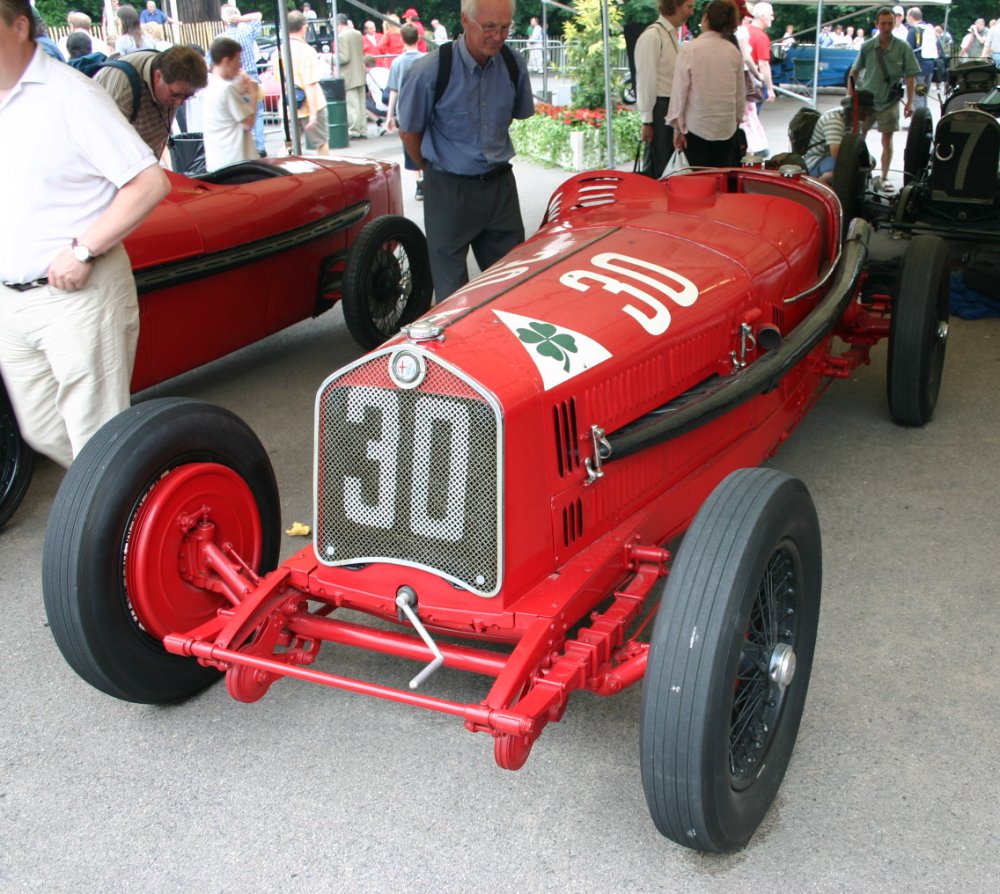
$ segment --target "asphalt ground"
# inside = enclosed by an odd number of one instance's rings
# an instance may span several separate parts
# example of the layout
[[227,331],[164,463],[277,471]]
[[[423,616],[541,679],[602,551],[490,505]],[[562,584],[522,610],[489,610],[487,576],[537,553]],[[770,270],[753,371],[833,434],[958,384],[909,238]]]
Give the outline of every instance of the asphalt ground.
[[[996,744],[1000,739],[996,672],[999,639],[996,475],[1000,462],[1000,320],[954,321],[936,418],[924,429],[900,429],[889,420],[885,396],[885,344],[872,351],[872,364],[835,383],[771,463],[805,480],[817,505],[824,539],[824,592],[815,665],[795,755],[773,807],[747,849],[729,856],[701,856],[662,839],[649,820],[640,782],[638,748],[640,685],[610,699],[575,694],[562,722],[548,726],[524,768],[514,773],[496,768],[489,737],[467,733],[457,719],[289,680],[280,682],[257,704],[236,703],[219,684],[180,706],[156,708],[122,703],[89,688],[64,663],[45,624],[39,561],[48,511],[63,473],[43,460],[22,509],[0,535],[0,646],[4,681],[0,698],[0,891],[91,892],[462,892],[995,891],[1000,881]],[[285,524],[311,519],[312,413],[315,389],[330,371],[359,356],[338,309],[138,396],[185,395],[222,404],[246,418],[266,445],[277,472]],[[367,652],[329,650],[319,660],[326,670],[399,683],[413,670]],[[519,161],[515,165],[529,233],[564,173]],[[484,690],[478,680],[443,671],[432,681],[434,693],[456,701],[477,700]],[[779,135],[795,107],[785,99],[763,111],[768,130]],[[349,147],[386,158],[399,154],[396,138],[382,137]],[[302,548],[302,538],[284,537],[283,556]],[[407,212],[423,224],[420,205],[408,200]]]

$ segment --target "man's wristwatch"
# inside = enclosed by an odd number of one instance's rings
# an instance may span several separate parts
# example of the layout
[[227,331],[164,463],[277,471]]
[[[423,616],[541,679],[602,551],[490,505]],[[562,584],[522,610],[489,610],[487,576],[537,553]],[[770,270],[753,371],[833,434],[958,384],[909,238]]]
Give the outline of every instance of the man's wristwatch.
[[79,242],[75,237],[72,242],[72,252],[76,260],[82,263],[90,263],[95,260],[95,256],[87,246]]

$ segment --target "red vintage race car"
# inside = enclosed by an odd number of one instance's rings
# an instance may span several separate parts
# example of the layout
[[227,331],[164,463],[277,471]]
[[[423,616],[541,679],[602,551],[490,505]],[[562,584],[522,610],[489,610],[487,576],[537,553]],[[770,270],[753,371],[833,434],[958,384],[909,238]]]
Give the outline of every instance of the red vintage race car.
[[[944,244],[934,237],[916,239],[892,288],[869,288],[868,226],[857,220],[842,243],[840,206],[830,190],[798,174],[736,169],[683,174],[658,182],[614,170],[578,175],[555,192],[539,233],[382,347],[330,375],[316,394],[313,543],[276,567],[281,527],[275,481],[266,450],[241,419],[210,404],[170,398],[139,404],[102,428],[70,469],[53,506],[43,554],[44,599],[52,632],[67,661],[88,683],[117,698],[146,703],[178,702],[223,676],[232,697],[251,703],[286,676],[454,715],[471,731],[489,734],[499,766],[519,769],[546,725],[559,720],[577,689],[610,696],[643,679],[640,764],[649,809],[660,832],[688,848],[724,852],[746,844],[769,808],[788,765],[806,698],[820,609],[821,543],[816,513],[805,484],[773,469],[754,468],[775,451],[831,381],[867,361],[872,344],[890,337],[888,391],[891,414],[903,425],[922,425],[933,413],[944,360],[948,314]],[[319,653],[324,642],[367,649],[425,664],[410,680],[363,680],[331,673]],[[481,700],[457,703],[435,689],[434,670],[443,665],[487,678]]]
[[[398,166],[359,158],[320,159],[289,157],[240,163],[194,179],[169,172],[172,191],[126,242],[138,287],[141,325],[131,389],[138,391],[218,358],[326,310],[342,299],[348,330],[363,348],[373,348],[430,307],[431,285],[424,238],[418,227],[403,217]],[[33,455],[21,438],[5,392],[0,382],[0,526],[7,521],[21,501],[31,477]]]

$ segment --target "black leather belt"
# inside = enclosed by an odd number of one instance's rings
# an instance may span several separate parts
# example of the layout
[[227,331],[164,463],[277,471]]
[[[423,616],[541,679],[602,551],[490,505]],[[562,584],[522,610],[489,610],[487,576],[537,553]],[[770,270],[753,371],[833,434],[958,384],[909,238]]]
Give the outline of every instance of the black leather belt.
[[496,179],[511,170],[512,166],[507,162],[482,174],[469,175],[454,173],[448,171],[435,164],[431,164],[431,168],[436,172],[451,177],[472,181],[487,182]]
[[48,278],[41,278],[29,282],[21,283],[15,283],[3,282],[2,284],[7,288],[20,292],[25,292],[43,286],[48,285]]

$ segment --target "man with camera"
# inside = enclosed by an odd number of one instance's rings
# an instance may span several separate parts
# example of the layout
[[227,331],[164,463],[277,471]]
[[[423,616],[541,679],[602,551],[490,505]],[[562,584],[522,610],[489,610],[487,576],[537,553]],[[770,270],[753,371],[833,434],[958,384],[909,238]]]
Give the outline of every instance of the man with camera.
[[893,153],[893,134],[900,129],[899,103],[904,97],[903,83],[905,80],[905,102],[903,113],[907,119],[913,115],[916,76],[920,74],[921,69],[912,49],[906,41],[893,36],[895,19],[892,7],[881,7],[876,14],[877,34],[863,44],[851,71],[851,80],[856,90],[871,91],[874,98],[875,110],[875,126],[881,134],[882,149],[881,162],[881,176],[875,179],[874,187],[885,193],[892,193],[895,187],[887,181]]

